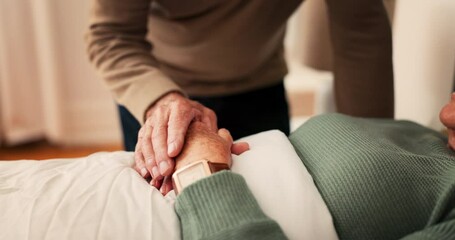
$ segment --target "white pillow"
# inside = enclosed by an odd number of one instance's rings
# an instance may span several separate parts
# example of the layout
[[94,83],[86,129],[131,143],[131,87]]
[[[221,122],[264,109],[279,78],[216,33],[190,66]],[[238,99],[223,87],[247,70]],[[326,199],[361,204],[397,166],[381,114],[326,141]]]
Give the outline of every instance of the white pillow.
[[[12,161],[0,162],[0,229],[0,239],[179,239],[180,235],[178,219],[172,205],[175,196],[173,192],[164,197],[157,190],[150,187],[131,167],[134,161],[132,153],[122,152],[100,153],[77,159],[38,161]],[[310,176],[285,135],[278,131],[270,131],[243,138],[250,144],[251,150],[239,156],[234,156],[232,171],[243,175],[262,208],[267,215],[278,222],[290,239],[337,239],[330,215]]]
[[251,150],[239,156],[234,156],[232,171],[243,175],[250,189],[256,198],[263,211],[270,217],[278,222],[289,239],[338,239],[331,216],[309,173],[298,156],[288,138],[280,131],[274,130],[264,132],[241,139],[239,140],[248,142]]

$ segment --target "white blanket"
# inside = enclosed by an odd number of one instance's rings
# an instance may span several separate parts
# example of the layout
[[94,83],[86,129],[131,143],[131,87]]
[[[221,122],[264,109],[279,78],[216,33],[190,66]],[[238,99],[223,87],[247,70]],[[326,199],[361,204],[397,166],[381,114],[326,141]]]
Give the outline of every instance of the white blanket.
[[[0,239],[170,239],[180,239],[180,234],[178,218],[173,209],[173,203],[175,196],[173,192],[164,197],[159,192],[148,185],[131,167],[134,161],[132,153],[125,152],[97,153],[84,158],[41,161],[0,161]],[[315,186],[310,175],[296,154],[291,144],[281,132],[271,131],[244,138],[250,144],[251,150],[234,158],[232,170],[243,175],[260,205],[267,215],[276,220],[290,239],[337,239],[330,214]]]

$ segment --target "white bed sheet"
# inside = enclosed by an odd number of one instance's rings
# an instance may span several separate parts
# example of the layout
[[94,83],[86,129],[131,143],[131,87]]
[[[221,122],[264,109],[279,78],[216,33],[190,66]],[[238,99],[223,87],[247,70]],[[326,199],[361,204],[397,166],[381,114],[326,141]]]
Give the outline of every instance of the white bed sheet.
[[[172,204],[175,196],[172,192],[164,197],[156,190],[150,187],[131,167],[134,161],[132,153],[124,152],[98,153],[84,158],[41,161],[8,161],[0,162],[0,239],[159,239],[180,239],[179,223]],[[251,150],[234,158],[232,170],[243,175],[265,213],[277,221],[290,239],[338,239],[328,210],[316,188],[310,175],[298,157],[285,135],[278,131],[269,131],[244,138],[250,144]]]

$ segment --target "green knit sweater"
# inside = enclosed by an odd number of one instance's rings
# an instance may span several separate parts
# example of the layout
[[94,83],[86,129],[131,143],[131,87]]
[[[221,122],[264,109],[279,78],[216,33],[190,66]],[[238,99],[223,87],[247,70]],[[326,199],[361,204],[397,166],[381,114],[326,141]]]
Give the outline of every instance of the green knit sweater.
[[[455,239],[455,155],[446,147],[447,139],[439,133],[408,121],[377,120],[354,118],[338,114],[328,114],[311,119],[289,137],[303,163],[311,174],[332,215],[339,239]],[[246,185],[242,177],[236,174],[224,171],[191,185],[177,198],[176,211],[181,220],[182,235],[184,239],[285,239],[286,237],[276,222],[264,215]]]

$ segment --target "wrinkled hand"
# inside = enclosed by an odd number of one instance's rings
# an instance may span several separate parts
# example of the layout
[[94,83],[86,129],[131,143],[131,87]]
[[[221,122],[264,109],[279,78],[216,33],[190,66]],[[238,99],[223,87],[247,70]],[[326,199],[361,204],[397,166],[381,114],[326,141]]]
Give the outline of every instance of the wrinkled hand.
[[211,110],[196,102],[188,99],[178,93],[172,92],[165,95],[156,102],[146,113],[146,120],[139,132],[138,139],[135,150],[135,168],[138,173],[145,178],[151,176],[155,180],[154,183],[173,173],[174,167],[174,158],[181,152],[188,127],[192,121],[198,121],[209,130],[215,132],[217,129],[217,121],[215,113]]
[[[193,122],[189,127],[185,141],[185,144],[181,153],[176,159],[175,171],[187,165],[199,160],[204,159],[214,162],[221,163],[225,163],[231,166],[232,162],[231,153],[239,155],[248,150],[249,150],[249,145],[245,142],[233,143],[233,139],[228,130],[224,129],[221,129],[215,132],[207,128],[203,123],[197,122]],[[172,183],[170,177],[166,177],[163,182],[160,190],[164,195],[172,190]]]

